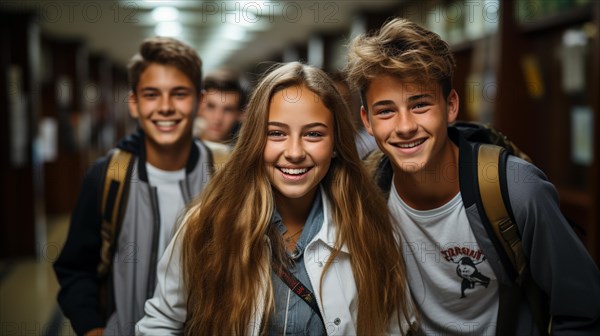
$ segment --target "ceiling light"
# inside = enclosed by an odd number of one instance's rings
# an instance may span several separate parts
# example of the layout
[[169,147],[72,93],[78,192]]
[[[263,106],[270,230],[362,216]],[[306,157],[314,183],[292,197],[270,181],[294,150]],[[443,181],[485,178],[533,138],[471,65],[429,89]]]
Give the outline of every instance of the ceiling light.
[[180,35],[182,31],[182,25],[178,22],[161,22],[156,25],[155,31],[156,35],[161,36],[165,36],[176,37]]
[[158,22],[175,21],[178,19],[179,11],[174,7],[161,6],[156,8],[152,11],[152,16],[154,20]]
[[223,36],[228,39],[236,41],[243,41],[246,37],[247,31],[243,27],[235,25],[227,25],[224,32]]

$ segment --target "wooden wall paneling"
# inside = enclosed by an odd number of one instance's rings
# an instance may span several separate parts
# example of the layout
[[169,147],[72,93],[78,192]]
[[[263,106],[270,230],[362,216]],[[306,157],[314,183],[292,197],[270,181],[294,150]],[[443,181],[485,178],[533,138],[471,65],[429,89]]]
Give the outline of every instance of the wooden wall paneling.
[[114,128],[112,121],[111,101],[113,97],[113,81],[112,61],[103,54],[95,54],[90,56],[89,61],[89,82],[86,94],[91,114],[91,151],[89,160],[90,162],[105,153],[114,146],[114,140],[110,134],[114,134]]
[[472,100],[476,98],[473,95],[481,96],[481,92],[480,83],[473,83],[467,84],[467,80],[471,67],[470,65],[472,61],[473,50],[469,47],[454,51],[454,55],[456,63],[456,67],[453,82],[453,86],[457,92],[459,97],[459,109],[458,120],[468,120],[472,119],[467,116],[467,105],[472,102]]
[[[594,39],[592,51],[586,58],[586,73],[593,74],[587,78],[586,87],[581,93],[567,93],[563,88],[563,76],[562,69],[564,61],[561,55],[563,34],[568,29],[579,28],[587,22],[593,22],[597,28],[600,16],[598,13],[600,4],[596,1],[584,7],[562,12],[550,17],[532,19],[523,23],[516,22],[515,13],[515,3],[511,1],[501,2],[500,43],[500,60],[498,73],[500,93],[496,103],[496,112],[494,116],[494,124],[531,156],[535,164],[543,170],[559,191],[562,211],[570,219],[582,227],[588,234],[581,238],[598,264],[600,260],[598,249],[599,232],[597,228],[598,222],[598,137],[594,138],[595,158],[592,168],[573,163],[571,156],[571,111],[573,106],[590,105],[595,112],[595,134],[599,130],[597,112],[598,114],[599,56],[598,37]],[[523,60],[530,56],[536,66],[527,69],[538,68],[543,90],[541,95],[537,97],[530,92],[537,87],[527,79]]]
[[[58,125],[58,155],[55,161],[45,163],[45,176],[46,186],[45,190],[46,210],[48,214],[62,214],[71,212],[75,205],[83,175],[88,165],[86,151],[90,148],[84,143],[79,143],[78,136],[80,118],[85,105],[82,93],[87,81],[87,54],[81,41],[77,40],[69,40],[46,37],[47,41],[46,45],[51,58],[50,65],[54,68],[49,82],[45,83],[44,92],[46,115],[56,118]],[[53,111],[47,108],[51,106],[55,107]]]
[[36,93],[37,89],[31,62],[36,60],[36,34],[39,34],[32,14],[28,13],[0,11],[0,73],[4,74],[0,82],[0,107],[1,111],[0,130],[2,139],[0,155],[3,161],[1,166],[2,200],[0,227],[0,258],[34,256],[41,247],[36,239],[45,229],[45,220],[43,216],[43,202],[38,193],[41,189],[42,180],[35,176],[38,171],[38,160],[33,158],[33,144],[37,131]]
[[530,137],[531,133],[530,126],[535,124],[535,118],[526,111],[531,111],[531,102],[528,96],[528,89],[521,70],[520,59],[527,44],[519,38],[517,25],[514,16],[515,4],[511,1],[506,1],[501,4],[501,20],[499,25],[500,53],[497,76],[498,80],[498,92],[493,124],[507,135],[525,151],[535,158],[535,149],[539,147],[534,136]]
[[591,59],[595,61],[592,67],[592,74],[593,82],[591,88],[593,102],[594,120],[594,160],[590,172],[591,196],[590,216],[588,230],[589,242],[588,247],[597,264],[600,264],[600,208],[599,210],[600,199],[600,111],[600,74],[600,2],[595,0],[593,10],[593,20],[595,32],[592,49],[592,57]]
[[128,78],[127,70],[123,67],[113,63],[111,68],[112,78],[112,90],[110,94],[109,123],[113,128],[114,133],[113,140],[113,147],[117,141],[133,131],[135,127],[135,123],[129,115],[128,104],[128,96],[130,89],[130,84]]

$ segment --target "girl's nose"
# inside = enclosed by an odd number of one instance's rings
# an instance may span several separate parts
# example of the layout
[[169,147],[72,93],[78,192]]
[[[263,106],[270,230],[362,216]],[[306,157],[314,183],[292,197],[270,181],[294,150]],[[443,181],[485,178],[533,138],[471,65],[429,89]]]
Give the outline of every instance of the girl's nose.
[[290,140],[287,144],[284,154],[284,155],[288,161],[293,162],[297,162],[301,161],[305,158],[306,154],[302,145],[302,144],[301,140]]

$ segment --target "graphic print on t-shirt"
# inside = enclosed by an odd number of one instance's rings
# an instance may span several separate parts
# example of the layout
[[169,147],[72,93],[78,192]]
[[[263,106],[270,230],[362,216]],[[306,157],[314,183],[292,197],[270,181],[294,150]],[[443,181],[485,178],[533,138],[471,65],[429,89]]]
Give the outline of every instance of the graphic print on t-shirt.
[[476,250],[466,247],[454,246],[440,251],[446,261],[456,264],[456,274],[461,280],[461,294],[460,298],[466,298],[465,291],[468,289],[474,289],[477,284],[487,288],[490,282],[490,278],[479,272],[477,265],[485,261],[486,259],[481,250]]

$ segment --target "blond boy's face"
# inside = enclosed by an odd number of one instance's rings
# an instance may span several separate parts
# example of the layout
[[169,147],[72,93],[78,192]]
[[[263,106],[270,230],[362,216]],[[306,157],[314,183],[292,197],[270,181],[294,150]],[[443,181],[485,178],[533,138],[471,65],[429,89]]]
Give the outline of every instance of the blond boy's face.
[[456,119],[458,111],[458,96],[453,89],[446,100],[438,83],[426,86],[406,83],[391,75],[380,75],[372,80],[365,94],[366,106],[361,107],[361,116],[367,130],[370,134],[374,136],[379,147],[391,160],[399,172],[410,174],[418,173],[429,167],[436,168],[444,156],[442,152],[448,139],[447,132],[447,126]]

